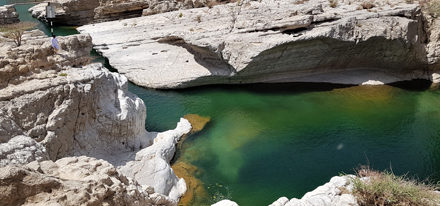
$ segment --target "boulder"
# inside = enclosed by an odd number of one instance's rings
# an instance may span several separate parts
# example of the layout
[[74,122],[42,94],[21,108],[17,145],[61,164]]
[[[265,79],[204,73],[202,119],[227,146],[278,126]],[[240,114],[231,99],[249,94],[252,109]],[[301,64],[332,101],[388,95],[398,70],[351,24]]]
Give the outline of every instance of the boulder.
[[263,0],[261,1],[243,1],[213,7],[184,10],[118,21],[82,26],[77,29],[82,33],[90,33],[96,49],[109,59],[110,64],[131,81],[138,85],[153,88],[182,88],[210,84],[232,84],[266,82],[324,82],[348,84],[383,84],[417,78],[430,78],[426,71],[430,63],[427,59],[426,45],[427,37],[419,4],[408,4],[404,1],[376,1],[376,6],[365,10],[360,2],[339,1],[338,5],[333,5],[327,0],[313,0],[307,1],[289,0],[283,1]]
[[19,15],[16,11],[15,7],[12,5],[6,5],[4,6],[0,6],[0,25],[5,24],[19,23]]

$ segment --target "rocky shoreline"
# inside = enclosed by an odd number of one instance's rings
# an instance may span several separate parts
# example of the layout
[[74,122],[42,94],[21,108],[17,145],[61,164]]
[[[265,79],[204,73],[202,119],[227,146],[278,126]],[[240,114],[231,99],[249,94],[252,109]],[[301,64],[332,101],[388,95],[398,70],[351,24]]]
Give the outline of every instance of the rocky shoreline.
[[288,82],[321,82],[351,84],[383,84],[412,79],[429,79],[438,70],[435,40],[431,35],[436,31],[426,28],[425,17],[418,4],[408,4],[403,1],[394,1],[390,3],[383,3],[371,9],[364,9],[360,3],[340,3],[333,8],[327,0],[312,0],[299,3],[294,0],[281,2],[269,0],[259,2],[245,1],[212,7],[184,10],[118,21],[87,25],[78,28],[79,32],[90,34],[95,48],[104,56],[108,58],[111,65],[135,84],[146,87],[163,89],[182,88],[210,84],[226,84]]
[[[87,35],[75,35],[58,38],[62,51],[56,54],[50,45],[50,39],[37,30],[25,34],[22,46],[16,47],[10,41],[2,41],[2,50],[0,64],[0,115],[0,158],[1,174],[0,189],[11,192],[1,194],[2,204],[31,204],[42,201],[53,202],[61,202],[65,205],[92,204],[109,201],[110,205],[130,204],[147,205],[175,205],[186,190],[185,181],[175,175],[169,164],[175,152],[175,146],[180,138],[191,130],[191,125],[187,120],[182,118],[175,129],[161,133],[145,131],[146,108],[142,100],[128,91],[126,77],[110,72],[100,64],[90,64],[91,38]],[[87,184],[82,189],[74,186]],[[64,195],[65,190],[73,191]],[[92,162],[97,167],[90,167]]]
[[[438,82],[440,78],[437,74],[440,22],[424,14],[419,5],[397,0],[366,8],[356,2],[342,1],[336,6],[327,0],[287,1],[262,0],[258,1],[245,1],[206,7],[208,3],[195,1],[176,2],[112,1],[73,2],[68,1],[58,5],[58,23],[77,25],[128,18],[129,19],[82,26],[78,29],[82,34],[59,38],[62,52],[54,54],[48,38],[38,31],[26,32],[22,46],[16,48],[8,40],[0,41],[0,188],[0,205],[31,205],[44,202],[66,205],[92,205],[97,204],[120,205],[176,205],[187,189],[185,179],[177,177],[170,165],[180,138],[192,130],[191,122],[182,117],[175,129],[160,133],[145,131],[146,106],[141,99],[128,91],[128,80],[145,87],[163,89],[182,88],[210,84],[237,84],[263,82],[324,82],[350,84],[385,84],[398,81],[422,78]],[[298,199],[279,198],[271,206],[294,205],[358,205],[354,196],[342,192],[342,188],[351,191],[350,176],[332,177],[329,182]],[[110,72],[100,64],[90,64],[90,53],[92,46],[109,59],[110,64],[122,74]],[[0,13],[7,11],[0,19],[0,24],[15,23],[19,18],[12,6],[0,7]],[[31,9],[34,16],[44,20],[43,3]],[[224,199],[215,206],[238,205],[231,201]]]

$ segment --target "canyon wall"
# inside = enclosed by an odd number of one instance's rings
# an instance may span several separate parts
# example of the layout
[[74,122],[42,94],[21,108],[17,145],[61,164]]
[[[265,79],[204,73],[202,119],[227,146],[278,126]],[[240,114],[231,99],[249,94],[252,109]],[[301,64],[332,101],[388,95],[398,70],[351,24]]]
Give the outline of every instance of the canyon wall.
[[[175,175],[169,164],[175,152],[175,145],[182,136],[191,130],[191,124],[182,117],[176,129],[161,133],[145,131],[146,106],[141,99],[128,91],[128,81],[124,76],[110,72],[99,63],[90,64],[90,53],[92,45],[90,36],[81,34],[58,38],[61,50],[56,52],[52,49],[50,39],[38,31],[25,32],[22,46],[17,47],[9,40],[1,40],[0,64],[0,173],[6,175],[0,179],[0,187],[25,194],[24,198],[17,200],[14,192],[0,198],[15,204],[39,202],[61,201],[67,205],[75,205],[82,202],[87,206],[108,201],[110,205],[130,204],[141,205],[154,202],[166,205],[175,205],[186,190],[185,181]],[[26,166],[33,161],[51,165],[48,171]],[[108,178],[123,181],[123,185],[113,187]],[[95,174],[85,171],[77,175],[76,167],[98,172],[95,180]],[[84,185],[88,178],[98,181],[75,189],[74,185]],[[45,180],[50,179],[48,189],[45,184],[40,185],[39,179]],[[107,184],[104,194],[94,191],[102,189],[101,184]],[[49,189],[56,191],[53,196],[46,194]],[[63,196],[61,192],[66,190],[72,191]],[[89,167],[91,163],[96,164],[95,169]],[[141,189],[134,188],[137,184],[141,185]],[[130,178],[131,184],[123,179]],[[70,165],[68,171],[64,165]],[[132,175],[131,171],[136,171],[136,175]],[[108,173],[109,170],[118,171]],[[83,155],[88,157],[77,158]],[[149,155],[139,155],[145,153]]]
[[77,29],[82,33],[90,33],[95,48],[109,59],[110,64],[131,81],[141,86],[153,88],[181,88],[209,84],[231,84],[265,82],[322,82],[352,84],[382,84],[419,78],[429,79],[436,69],[436,49],[426,49],[432,40],[427,32],[424,17],[418,4],[408,4],[403,1],[378,2],[373,8],[364,8],[360,2],[339,1],[338,5],[332,5],[328,0],[315,0],[305,1],[289,0],[285,1],[263,0],[258,2],[254,1],[245,1],[206,8],[191,9],[111,22],[83,26]]
[[[176,0],[100,0],[57,0],[50,3],[56,7],[56,17],[50,20],[57,24],[68,25],[83,25],[92,23],[123,19],[137,17],[144,15],[149,15],[171,11],[182,9],[196,8],[229,2],[229,0],[186,0],[182,1]],[[29,9],[33,16],[41,20],[46,20],[45,8],[48,3],[41,3]]]

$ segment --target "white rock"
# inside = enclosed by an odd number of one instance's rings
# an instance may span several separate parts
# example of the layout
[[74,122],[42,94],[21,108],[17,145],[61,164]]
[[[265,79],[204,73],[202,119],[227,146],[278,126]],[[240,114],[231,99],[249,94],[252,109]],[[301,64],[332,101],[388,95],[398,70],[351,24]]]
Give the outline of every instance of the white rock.
[[152,194],[147,194],[137,182],[127,178],[119,173],[112,165],[103,160],[98,160],[93,158],[81,156],[82,157],[71,157],[63,158],[54,162],[50,161],[36,162],[29,163],[28,167],[24,166],[19,167],[11,166],[0,168],[0,190],[3,191],[0,195],[1,205],[64,205],[68,206],[81,205],[107,205],[111,206],[128,205],[136,206],[157,205],[173,206],[177,203],[162,195],[156,193]]
[[126,176],[134,179],[143,185],[148,185],[154,187],[155,192],[169,196],[172,199],[177,200],[186,192],[186,184],[184,180],[177,177],[169,164],[175,153],[177,143],[181,136],[188,133],[191,129],[191,125],[188,120],[181,118],[179,123],[177,125],[176,129],[167,131],[162,133],[158,133],[154,140],[154,144],[137,152],[135,160],[129,162],[117,169]]
[[429,78],[422,71],[427,68],[426,46],[424,40],[427,34],[422,31],[423,23],[419,6],[415,4],[407,4],[402,0],[391,3],[376,1],[377,6],[373,10],[359,9],[361,2],[350,3],[339,1],[336,8],[329,7],[329,0],[309,0],[297,5],[295,0],[278,1],[270,0],[262,0],[215,6],[211,9],[207,8],[191,9],[111,22],[82,26],[77,29],[82,33],[89,33],[97,50],[109,59],[111,65],[135,84],[153,88],[177,88],[208,84],[223,84],[265,82],[325,82],[349,84],[376,83],[387,83],[416,78]]
[[289,203],[289,199],[286,197],[280,197],[280,198],[268,206],[284,206],[288,201]]
[[287,198],[283,197],[272,203],[273,206],[277,205],[282,206],[345,206],[358,206],[357,202],[354,196],[350,194],[342,194],[341,188],[345,188],[347,191],[351,191],[352,187],[352,179],[356,176],[350,175],[344,176],[336,176],[332,178],[329,182],[319,187],[312,191],[305,194],[301,199],[293,198],[289,201]]
[[221,201],[220,201],[210,206],[238,206],[238,204],[230,200],[223,200]]
[[21,165],[29,163],[33,161],[39,161],[48,160],[49,158],[45,148],[33,139],[29,137],[20,135],[15,137],[11,139],[6,143],[0,144],[0,167],[4,167],[8,165]]

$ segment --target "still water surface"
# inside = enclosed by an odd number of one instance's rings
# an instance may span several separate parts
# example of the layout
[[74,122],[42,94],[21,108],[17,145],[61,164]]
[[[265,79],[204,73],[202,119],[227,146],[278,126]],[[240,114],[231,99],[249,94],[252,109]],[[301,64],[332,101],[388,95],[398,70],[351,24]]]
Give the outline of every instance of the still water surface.
[[[210,121],[203,131],[187,138],[177,155],[176,161],[195,166],[197,170],[193,175],[200,180],[205,191],[204,195],[196,194],[197,198],[193,205],[207,205],[224,198],[232,199],[243,206],[260,205],[267,205],[282,196],[298,197],[326,182],[333,176],[343,173],[352,173],[354,168],[362,164],[368,164],[375,169],[382,170],[391,168],[397,174],[406,174],[421,179],[440,180],[440,89],[429,89],[429,83],[422,81],[414,81],[398,85],[370,87],[343,87],[325,84],[293,84],[229,86],[215,86],[173,91],[150,90],[130,84],[128,89],[143,99],[147,107],[147,119],[146,128],[150,131],[160,131],[174,128],[180,117],[186,114],[192,113],[210,117]],[[68,35],[77,33],[73,27],[55,27],[55,35]],[[26,12],[30,5],[18,5],[21,20],[36,21]],[[49,34],[47,26],[39,24],[39,28]],[[5,4],[4,0],[0,4]]]

